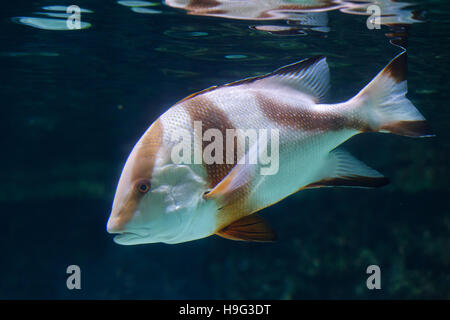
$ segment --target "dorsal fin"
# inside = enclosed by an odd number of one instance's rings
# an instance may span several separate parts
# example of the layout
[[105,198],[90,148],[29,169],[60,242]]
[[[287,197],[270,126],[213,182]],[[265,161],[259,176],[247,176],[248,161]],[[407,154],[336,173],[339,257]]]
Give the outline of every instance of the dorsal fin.
[[235,240],[247,241],[264,242],[272,242],[276,240],[276,235],[269,225],[266,221],[256,214],[252,214],[236,221],[216,233],[216,234],[224,238]]
[[280,87],[287,86],[304,94],[314,102],[319,104],[326,95],[329,87],[329,69],[325,57],[319,56],[306,59],[287,65],[267,74],[261,76],[251,77],[239,80],[219,86],[212,86],[208,88],[192,94],[179,101],[178,103],[185,101],[201,94],[225,87],[236,86],[244,84],[250,84],[262,87]]
[[306,95],[316,103],[321,102],[328,92],[329,84],[329,69],[325,57],[317,56],[312,58],[306,59],[280,68],[269,74],[263,76],[240,81],[237,83],[252,82],[254,85],[266,87],[274,87],[287,86]]
[[209,87],[200,91],[193,93],[187,96],[181,100],[177,102],[177,104],[183,102],[192,98],[196,96],[207,92],[212,91],[218,88],[218,86],[212,86],[210,87]]

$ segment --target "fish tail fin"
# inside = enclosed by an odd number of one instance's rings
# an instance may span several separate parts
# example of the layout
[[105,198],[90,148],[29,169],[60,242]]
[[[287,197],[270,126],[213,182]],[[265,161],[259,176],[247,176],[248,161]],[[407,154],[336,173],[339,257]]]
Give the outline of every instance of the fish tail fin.
[[360,117],[362,117],[365,125],[361,131],[365,132],[370,131],[390,133],[404,136],[415,137],[424,137],[433,136],[431,128],[423,116],[416,108],[406,96],[407,91],[406,70],[406,50],[398,55],[365,87],[353,98],[349,102],[356,105]]

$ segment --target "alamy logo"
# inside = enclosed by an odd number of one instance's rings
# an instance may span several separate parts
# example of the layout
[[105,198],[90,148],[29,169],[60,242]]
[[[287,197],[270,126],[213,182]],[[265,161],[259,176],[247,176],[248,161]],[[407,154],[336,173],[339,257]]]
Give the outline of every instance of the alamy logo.
[[381,29],[381,8],[377,5],[369,5],[366,10],[366,13],[370,14],[366,22],[367,28],[371,30],[376,29]]
[[366,285],[369,290],[377,289],[381,289],[381,271],[379,266],[377,265],[371,265],[367,267],[366,272],[366,273],[371,275],[367,278]]
[[225,129],[225,138],[221,130],[214,128],[210,128],[202,132],[202,121],[194,121],[194,134],[190,131],[186,129],[180,128],[174,131],[171,136],[171,140],[175,145],[171,151],[171,160],[176,164],[242,164],[259,165],[261,175],[273,175],[277,173],[279,168],[279,129]]
[[69,290],[77,289],[80,290],[81,288],[81,270],[79,266],[77,265],[71,265],[67,267],[66,272],[68,274],[70,274],[67,279],[66,281],[66,285]]
[[67,6],[66,13],[71,15],[67,18],[66,24],[68,29],[71,30],[77,30],[81,29],[81,10],[79,6],[75,5]]

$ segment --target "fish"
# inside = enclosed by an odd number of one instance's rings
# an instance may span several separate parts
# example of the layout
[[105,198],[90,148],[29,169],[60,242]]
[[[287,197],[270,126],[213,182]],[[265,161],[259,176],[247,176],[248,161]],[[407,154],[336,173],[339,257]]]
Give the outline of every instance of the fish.
[[240,1],[218,0],[165,0],[164,4],[169,7],[186,10],[187,14],[193,15],[217,17],[229,19],[248,20],[297,20],[297,14],[301,14],[307,12],[321,12],[335,10],[344,7],[341,1],[333,0],[320,0],[298,1],[295,2],[287,0],[260,0]]
[[[274,242],[278,235],[258,212],[301,190],[329,187],[381,187],[390,182],[387,178],[338,147],[353,136],[370,132],[388,133],[410,137],[433,137],[431,126],[407,97],[406,65],[407,55],[405,50],[391,60],[361,91],[347,101],[336,103],[325,103],[329,89],[329,68],[325,57],[319,56],[305,59],[280,68],[270,73],[208,88],[193,94],[176,103],[151,124],[133,148],[126,161],[119,179],[106,231],[115,235],[114,240],[117,244],[128,245],[155,243],[177,244],[214,235],[233,240],[261,242]],[[268,162],[250,160],[269,152],[269,145],[273,163],[272,171],[268,170]],[[267,132],[252,140],[241,134],[253,129]],[[179,149],[182,137],[192,138],[191,144],[183,142],[186,149]],[[213,153],[210,147],[213,142],[212,136],[206,137],[207,132],[215,132]],[[216,161],[205,158],[207,148]],[[217,140],[221,133],[225,138],[230,131],[231,139]],[[228,152],[219,152],[221,147]],[[184,158],[183,162],[174,155]]]
[[249,26],[250,29],[255,30],[261,31],[276,35],[288,36],[293,35],[306,35],[308,31],[329,32],[328,23],[328,16],[326,12],[311,12],[307,13],[300,13],[296,14],[294,19],[287,20],[287,25],[259,25]]
[[[164,0],[164,5],[177,9],[185,10],[187,14],[201,16],[247,21],[279,21],[280,24],[287,23],[287,25],[250,25],[249,27],[256,30],[282,36],[305,36],[311,31],[316,31],[324,33],[329,32],[327,11],[338,11],[347,14],[367,16],[365,23],[369,29],[380,29],[382,24],[392,30],[386,36],[391,44],[405,50],[407,43],[407,34],[401,29],[407,29],[409,25],[424,22],[422,10],[413,9],[413,4],[396,0],[354,0],[350,1],[334,0],[257,0],[241,1],[219,0]],[[300,26],[310,26],[306,30]],[[295,27],[291,24],[299,24]]]

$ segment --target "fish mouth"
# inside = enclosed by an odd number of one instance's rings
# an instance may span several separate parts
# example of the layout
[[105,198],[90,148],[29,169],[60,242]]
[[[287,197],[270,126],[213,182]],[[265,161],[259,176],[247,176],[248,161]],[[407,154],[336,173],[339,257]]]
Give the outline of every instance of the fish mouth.
[[136,244],[138,243],[142,243],[142,239],[143,239],[147,236],[133,232],[121,232],[120,234],[116,235],[113,239],[117,244],[128,245]]

